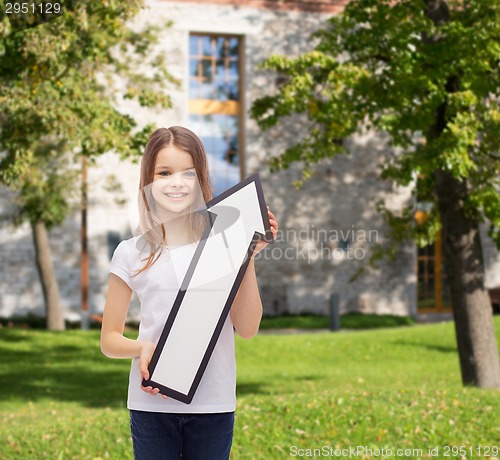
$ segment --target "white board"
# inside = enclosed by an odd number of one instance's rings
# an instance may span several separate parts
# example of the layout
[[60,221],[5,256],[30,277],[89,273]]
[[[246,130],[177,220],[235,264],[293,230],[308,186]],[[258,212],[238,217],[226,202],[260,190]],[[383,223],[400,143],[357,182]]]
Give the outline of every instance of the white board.
[[271,243],[273,239],[259,175],[255,173],[207,203],[205,212],[209,222],[194,254],[152,357],[149,367],[150,380],[143,380],[142,385],[160,389],[160,393],[188,404],[191,402],[214,349],[257,242],[262,239]]

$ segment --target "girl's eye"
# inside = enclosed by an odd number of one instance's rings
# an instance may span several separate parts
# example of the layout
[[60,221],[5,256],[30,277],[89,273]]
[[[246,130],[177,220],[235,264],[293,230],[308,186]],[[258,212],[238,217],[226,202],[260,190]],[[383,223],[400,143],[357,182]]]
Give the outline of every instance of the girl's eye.
[[[184,174],[189,177],[194,177],[196,176],[196,172],[194,171],[186,171]],[[168,171],[161,171],[157,174],[161,176],[166,177],[172,174]]]

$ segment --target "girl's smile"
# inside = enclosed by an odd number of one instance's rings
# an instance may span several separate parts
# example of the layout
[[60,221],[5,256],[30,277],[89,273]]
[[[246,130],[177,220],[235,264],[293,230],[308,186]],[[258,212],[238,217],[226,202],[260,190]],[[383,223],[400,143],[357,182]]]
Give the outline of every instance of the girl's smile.
[[190,194],[188,193],[176,192],[172,192],[168,193],[168,192],[164,194],[171,199],[176,200],[174,201],[179,201],[185,198]]

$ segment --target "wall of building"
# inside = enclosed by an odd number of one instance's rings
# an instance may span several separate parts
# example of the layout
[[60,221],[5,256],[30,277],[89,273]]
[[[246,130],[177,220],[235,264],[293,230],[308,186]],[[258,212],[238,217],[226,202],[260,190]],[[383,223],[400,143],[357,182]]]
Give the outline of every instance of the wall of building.
[[[279,239],[259,255],[256,265],[264,308],[267,314],[290,313],[328,313],[330,295],[339,293],[341,310],[411,315],[416,309],[416,252],[414,244],[402,245],[394,262],[382,261],[380,269],[350,283],[349,278],[360,268],[365,267],[373,245],[385,242],[386,229],[375,209],[375,201],[384,198],[391,209],[398,210],[411,199],[409,189],[397,189],[378,180],[377,165],[389,152],[383,137],[368,133],[346,141],[351,154],[318,163],[316,174],[299,190],[292,187],[291,182],[300,177],[300,166],[296,165],[285,171],[270,174],[267,165],[269,159],[296,141],[305,128],[299,117],[290,119],[287,125],[262,133],[247,114],[244,119],[246,173],[260,172],[266,198],[280,225]],[[188,42],[190,31],[244,35],[244,114],[248,112],[253,100],[272,91],[275,86],[275,76],[257,69],[258,64],[274,52],[294,56],[311,48],[309,36],[329,14],[290,10],[276,10],[249,6],[239,7],[223,2],[219,4],[155,1],[136,19],[135,28],[170,18],[175,23],[170,30],[166,28],[159,45],[165,54],[169,71],[183,82],[183,88],[171,92],[174,108],[161,112],[143,109],[126,100],[121,103],[121,109],[139,118],[140,126],[151,121],[159,126],[185,125],[188,117]],[[104,306],[107,286],[109,262],[116,243],[132,235],[133,212],[139,177],[139,164],[121,160],[112,152],[99,158],[95,165],[89,168],[89,208],[88,225],[90,260],[90,303],[92,311],[101,312]],[[29,226],[14,230],[3,226],[0,230],[2,269],[0,276],[0,316],[43,312],[43,303],[34,261],[34,253]],[[51,232],[51,243],[66,314],[77,318],[80,304],[80,232],[80,215],[76,212],[65,224]],[[499,273],[500,256],[488,245],[488,268]],[[130,309],[130,318],[138,318],[139,301],[134,294]],[[0,194],[3,203],[8,203],[13,197],[3,188]]]

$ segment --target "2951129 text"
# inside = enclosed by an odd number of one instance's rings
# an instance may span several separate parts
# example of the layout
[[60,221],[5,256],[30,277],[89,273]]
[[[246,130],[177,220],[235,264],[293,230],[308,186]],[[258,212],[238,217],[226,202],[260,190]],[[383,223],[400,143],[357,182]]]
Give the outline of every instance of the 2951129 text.
[[35,14],[50,14],[52,13],[57,14],[61,13],[62,9],[61,3],[57,2],[43,2],[39,3],[31,2],[14,2],[10,3],[5,3],[5,14],[26,14],[30,13]]

